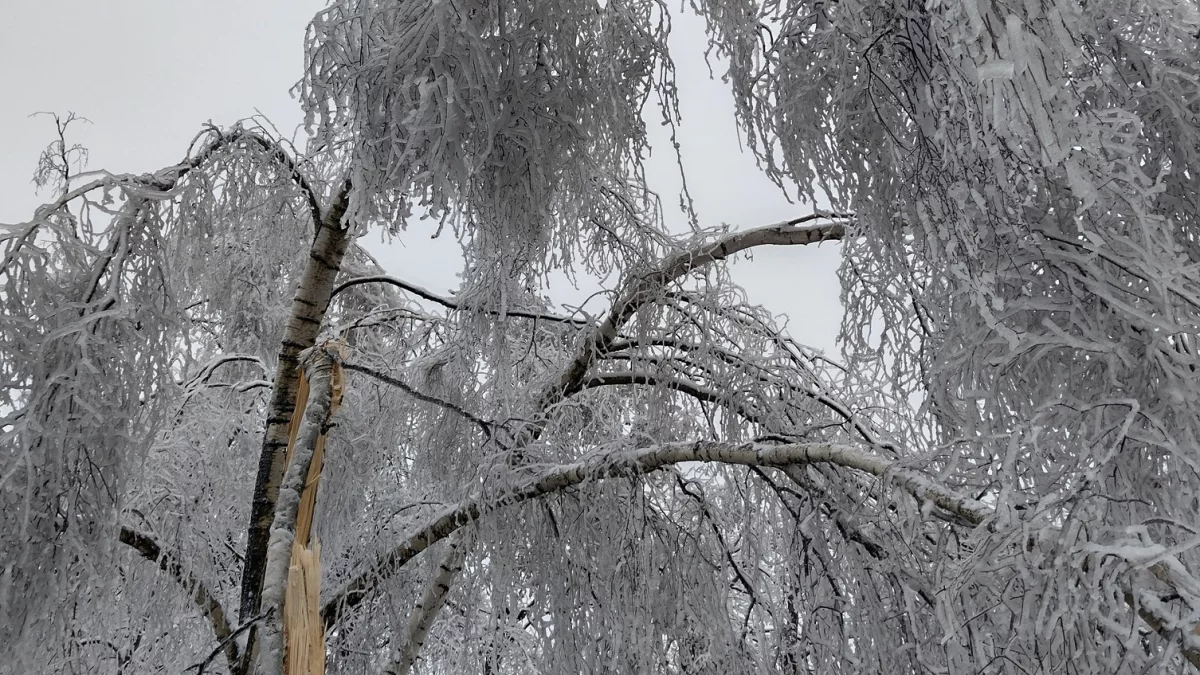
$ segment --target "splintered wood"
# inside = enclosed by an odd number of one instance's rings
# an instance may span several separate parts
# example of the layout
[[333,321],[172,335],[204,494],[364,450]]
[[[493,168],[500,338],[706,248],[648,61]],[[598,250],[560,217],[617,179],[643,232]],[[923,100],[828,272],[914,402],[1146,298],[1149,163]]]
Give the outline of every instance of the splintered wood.
[[320,577],[320,544],[315,542],[310,549],[296,540],[293,545],[285,599],[285,615],[286,649],[285,672],[289,675],[323,675],[325,668],[325,650],[323,625],[319,609]]
[[[320,584],[320,543],[310,540],[320,475],[322,471],[326,437],[323,430],[317,440],[299,505],[284,602],[285,668],[286,675],[323,675],[325,671],[324,629],[319,606]],[[308,377],[301,370],[297,390],[297,400],[291,421],[285,463],[290,462],[299,428],[305,412],[309,392]],[[335,360],[331,375],[332,397],[329,418],[336,412],[342,398],[344,377],[341,367]]]

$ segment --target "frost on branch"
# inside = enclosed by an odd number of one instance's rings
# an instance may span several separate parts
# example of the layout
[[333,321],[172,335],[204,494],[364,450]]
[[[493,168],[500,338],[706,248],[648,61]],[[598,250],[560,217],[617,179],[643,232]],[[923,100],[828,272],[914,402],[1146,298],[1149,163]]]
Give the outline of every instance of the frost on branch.
[[664,6],[652,0],[599,4],[577,0],[480,2],[342,0],[317,15],[309,29],[307,74],[300,86],[309,121],[318,139],[351,143],[351,177],[361,198],[362,218],[397,226],[411,204],[465,228],[470,256],[483,259],[482,268],[500,265],[519,275],[544,274],[550,250],[565,267],[577,252],[583,265],[601,273],[640,257],[645,243],[662,237],[653,226],[658,206],[644,184],[641,162],[648,148],[642,112],[649,97],[658,96],[665,120],[677,119],[671,64],[665,45],[670,23]]
[[[730,59],[729,72],[743,128],[778,182],[821,187],[860,217],[849,233],[842,272],[848,366],[867,381],[889,381],[877,400],[895,411],[921,405],[906,423],[905,445],[935,457],[954,484],[996,505],[1014,540],[1022,528],[1054,528],[1053,539],[1068,550],[1111,541],[1130,527],[1147,526],[1156,540],[1178,546],[1189,569],[1200,564],[1194,544],[1200,429],[1200,266],[1197,102],[1200,98],[1199,14],[1195,3],[1170,0],[997,2],[993,0],[733,3],[701,3],[720,53]],[[939,575],[973,597],[962,608],[938,607],[946,621],[975,621],[983,633],[1017,616],[1019,639],[1042,646],[1036,658],[1013,647],[973,644],[947,650],[938,667],[978,669],[997,659],[1106,672],[1146,656],[1124,651],[1115,631],[1131,617],[1114,580],[1083,576],[1072,561],[1028,552],[985,567],[947,562]],[[1012,598],[1047,588],[1035,611]],[[1051,629],[1064,635],[1062,643],[1044,640]]]
[[[66,175],[68,195],[5,238],[4,376],[8,377],[3,518],[47,526],[64,503],[92,520],[127,518],[182,560],[213,603],[235,603],[239,577],[266,558],[242,555],[255,452],[263,424],[284,425],[264,398],[287,323],[333,329],[348,341],[348,393],[330,440],[315,528],[323,544],[330,673],[377,672],[411,662],[422,672],[1150,673],[1197,666],[1197,523],[1200,290],[1196,228],[1197,11],[1185,1],[699,1],[751,146],[779,184],[828,196],[855,216],[814,216],[744,232],[666,233],[640,175],[643,103],[657,93],[675,120],[664,6],[640,2],[342,2],[321,12],[310,29],[303,94],[316,152],[306,157],[249,130],[206,131],[184,163],[144,177],[104,176],[91,188]],[[6,593],[27,579],[59,582],[41,605],[19,596],[17,639],[30,669],[182,672],[212,652],[220,629],[137,549],[107,557],[102,538],[67,535],[4,551]],[[322,203],[338,225],[348,200],[329,197],[352,178],[354,230],[397,229],[409,208],[425,208],[457,230],[468,266],[457,293],[433,293],[383,273],[352,240],[340,272],[357,276],[324,308],[335,265],[326,264],[321,292],[288,311]],[[795,344],[732,284],[724,261],[757,245],[814,245],[843,239],[843,360]],[[115,229],[62,208],[107,187],[144,217],[139,252],[112,307],[79,304],[81,281],[105,277]],[[595,315],[552,305],[551,272],[610,272]],[[461,528],[474,546],[457,574],[441,568],[428,549]],[[95,448],[118,496],[100,506],[79,450]],[[95,332],[74,328],[75,311],[97,315]],[[848,448],[821,461],[797,448]],[[424,639],[420,651],[401,647],[404,634]],[[73,397],[66,416],[51,390]]]

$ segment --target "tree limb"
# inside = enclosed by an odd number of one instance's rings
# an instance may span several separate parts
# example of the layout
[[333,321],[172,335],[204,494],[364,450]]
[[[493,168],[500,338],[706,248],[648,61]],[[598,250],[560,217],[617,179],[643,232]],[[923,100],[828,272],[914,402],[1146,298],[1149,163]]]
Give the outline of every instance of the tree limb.
[[401,380],[362,365],[350,363],[341,363],[343,369],[364,374],[386,384],[396,387],[418,400],[435,405],[454,413],[480,428],[486,437],[492,437],[494,424],[471,413],[464,408],[452,402],[423,393]]
[[[621,327],[640,307],[656,298],[667,285],[693,270],[713,262],[719,261],[750,248],[767,245],[804,245],[842,239],[845,235],[845,220],[852,215],[815,213],[810,215],[776,224],[736,233],[678,254],[662,262],[656,269],[647,274],[628,278],[604,320],[582,341],[574,359],[564,368],[558,380],[545,387],[538,398],[537,410],[545,411],[580,389],[594,361],[606,353],[619,335]],[[802,227],[798,226],[819,219],[840,219],[829,224]]]
[[[36,236],[39,226],[45,222],[48,216],[73,201],[97,189],[118,188],[135,191],[139,188],[148,188],[158,193],[169,193],[186,175],[206,162],[221,149],[240,141],[248,141],[265,151],[289,173],[289,177],[303,193],[314,221],[314,227],[321,222],[321,211],[316,193],[291,156],[277,143],[257,133],[241,129],[239,125],[227,134],[214,127],[208,129],[216,138],[205,145],[199,153],[179,163],[154,172],[140,175],[102,173],[101,177],[67,191],[60,198],[36,208],[34,217],[18,235],[0,239],[11,243],[0,265],[0,274],[4,274],[21,247]],[[161,198],[166,195],[142,194],[146,198]],[[97,172],[87,172],[93,176]]]
[[209,623],[229,666],[230,672],[235,672],[239,659],[238,645],[232,638],[234,633],[227,620],[223,607],[200,580],[178,560],[174,556],[164,553],[160,545],[149,535],[138,532],[127,526],[122,526],[119,533],[119,541],[131,547],[147,560],[155,563],[174,578],[186,593],[190,594],[193,601]]
[[[464,309],[460,304],[449,298],[435,293],[415,284],[387,275],[374,275],[350,279],[337,286],[332,292],[331,297],[335,297],[343,291],[354,286],[369,283],[385,283],[399,288],[421,298],[435,303],[447,309],[458,311]],[[503,315],[507,317],[522,318],[581,326],[590,326],[590,321],[552,314],[529,312],[521,310],[507,310]],[[499,312],[489,311],[488,314],[498,315]]]
[[450,507],[407,538],[398,546],[348,583],[325,604],[322,613],[327,627],[331,627],[345,611],[361,603],[378,582],[389,577],[423,551],[485,513],[563,490],[589,480],[643,475],[680,462],[712,462],[753,466],[784,466],[809,463],[827,463],[858,470],[877,477],[889,479],[914,497],[928,501],[973,523],[982,523],[991,513],[991,508],[966,496],[960,495],[915,471],[897,468],[893,461],[847,446],[821,443],[774,445],[749,444],[743,445],[703,441],[692,443],[667,444],[636,450],[599,455],[574,463],[553,467],[495,497],[476,497]]
[[462,568],[466,551],[461,542],[452,540],[448,544],[449,549],[440,562],[421,599],[410,616],[406,639],[401,648],[399,655],[384,671],[387,675],[408,675],[440,610],[443,606],[451,587]]

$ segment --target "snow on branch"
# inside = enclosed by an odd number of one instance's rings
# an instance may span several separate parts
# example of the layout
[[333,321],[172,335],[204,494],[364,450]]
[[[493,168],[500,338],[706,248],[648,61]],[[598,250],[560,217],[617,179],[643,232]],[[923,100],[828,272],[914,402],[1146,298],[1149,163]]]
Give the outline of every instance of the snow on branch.
[[[685,251],[665,260],[649,273],[628,277],[604,320],[581,343],[573,360],[562,369],[560,377],[544,388],[538,398],[537,410],[545,411],[583,388],[589,371],[598,358],[608,353],[620,335],[621,328],[638,309],[659,296],[667,286],[689,272],[710,263],[723,260],[742,251],[759,246],[805,245],[842,239],[845,235],[845,226],[853,215],[817,213],[775,224],[735,233]],[[827,224],[807,225],[817,220],[831,220]]]
[[956,493],[918,472],[896,468],[894,462],[849,446],[821,443],[774,445],[752,444],[738,445],[726,443],[702,441],[701,442],[664,444],[636,450],[598,455],[578,462],[553,467],[497,496],[471,498],[451,507],[409,536],[389,553],[354,578],[325,604],[322,613],[327,627],[331,627],[345,611],[359,605],[378,583],[395,573],[424,550],[486,513],[563,490],[587,481],[643,475],[681,462],[712,462],[756,467],[819,463],[833,464],[891,480],[916,498],[932,502],[940,508],[975,524],[982,523],[991,513],[991,509],[978,501]]

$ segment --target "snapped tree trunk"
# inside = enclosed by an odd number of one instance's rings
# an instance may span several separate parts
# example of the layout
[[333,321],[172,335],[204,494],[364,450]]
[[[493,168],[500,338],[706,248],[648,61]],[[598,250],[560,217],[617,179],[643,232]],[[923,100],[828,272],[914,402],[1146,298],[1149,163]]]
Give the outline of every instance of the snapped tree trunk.
[[[297,536],[297,524],[304,520],[304,531],[299,533],[307,540],[311,525],[311,509],[315,502],[315,486],[309,480],[315,470],[319,473],[315,460],[341,388],[334,383],[341,378],[336,361],[327,343],[309,349],[302,353],[304,371],[308,382],[307,405],[286,462],[287,470],[279,489],[279,495],[271,526],[264,577],[262,600],[266,614],[264,625],[261,654],[248,657],[258,661],[258,672],[281,675],[285,672],[285,627],[290,616],[293,627],[291,660],[299,668],[319,665],[323,671],[323,639],[319,639],[320,619],[316,608],[319,570],[312,551]],[[306,629],[308,616],[305,610],[309,603],[318,638]],[[284,601],[289,596],[301,606],[287,609]],[[305,658],[320,652],[318,659]]]
[[270,529],[285,467],[284,455],[289,439],[289,428],[298,390],[298,360],[300,352],[314,345],[324,318],[334,283],[350,240],[350,228],[342,222],[348,206],[350,184],[346,181],[317,225],[317,230],[304,271],[296,293],[280,350],[254,489],[241,592],[240,617],[244,622],[257,615],[261,608],[261,593]]

